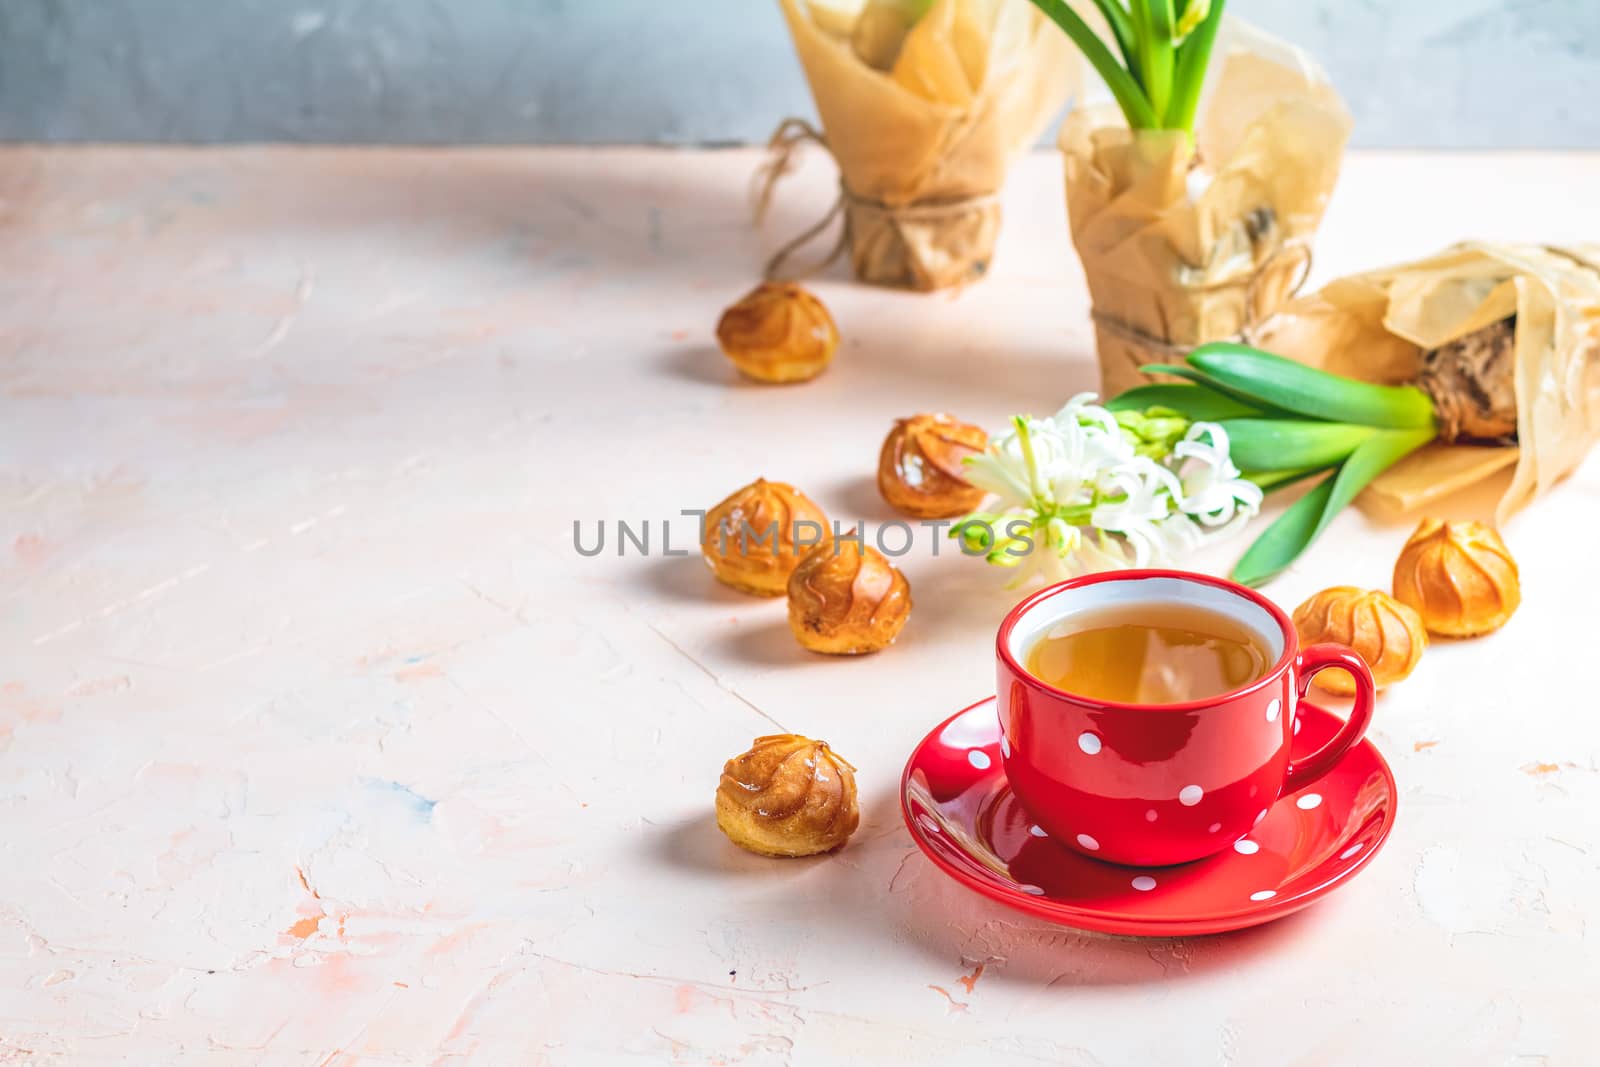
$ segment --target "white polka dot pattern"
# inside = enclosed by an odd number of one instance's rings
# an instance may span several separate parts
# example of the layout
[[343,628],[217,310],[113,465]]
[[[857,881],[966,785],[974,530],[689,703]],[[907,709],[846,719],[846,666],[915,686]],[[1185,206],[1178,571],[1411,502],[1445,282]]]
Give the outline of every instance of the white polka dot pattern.
[[1306,793],[1297,798],[1295,802],[1297,807],[1302,810],[1312,810],[1318,807],[1322,802],[1322,795],[1315,793]]
[[1265,715],[1266,719],[1269,723],[1274,722],[1278,719],[1281,709],[1281,699],[1275,698],[1269,702],[1265,711]]
[[1262,890],[1251,894],[1249,900],[1256,901],[1264,901],[1272,898],[1277,895],[1275,890]]
[[1155,878],[1148,876],[1137,876],[1131,880],[1130,884],[1133,889],[1143,892],[1147,892],[1154,889],[1157,884]]
[[1191,784],[1182,788],[1178,795],[1179,802],[1185,806],[1193,807],[1199,803],[1203,797],[1203,789],[1198,785]]
[[1077,843],[1082,847],[1091,851],[1097,851],[1100,847],[1099,842],[1093,837],[1087,834],[1081,833],[1076,836]]
[[968,751],[967,756],[967,760],[972,767],[979,770],[986,770],[990,768],[992,764],[992,760],[986,752],[978,749],[973,749]]
[[1095,734],[1091,732],[1084,732],[1078,736],[1078,744],[1081,750],[1087,754],[1092,755],[1098,754],[1102,748],[1101,739]]
[[1243,855],[1251,855],[1259,852],[1259,846],[1256,842],[1242,838],[1234,843],[1233,847],[1235,851]]

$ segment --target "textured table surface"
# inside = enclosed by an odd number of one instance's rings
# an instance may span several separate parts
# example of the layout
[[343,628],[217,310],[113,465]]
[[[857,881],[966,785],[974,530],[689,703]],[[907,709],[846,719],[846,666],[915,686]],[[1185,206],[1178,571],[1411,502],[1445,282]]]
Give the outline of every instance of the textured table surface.
[[[1588,925],[1600,896],[1600,727],[1592,681],[1600,456],[1504,531],[1524,570],[1525,605],[1504,632],[1470,644],[1441,642],[1381,704],[1372,736],[1392,763],[1403,797],[1390,845],[1358,879],[1307,912],[1254,931],[1200,939],[1113,939],[1056,928],[988,903],[945,878],[916,852],[899,822],[894,791],[908,749],[940,718],[992,690],[991,632],[1009,602],[988,569],[922,542],[904,561],[917,609],[895,648],[855,661],[816,659],[792,643],[781,603],[744,598],[713,583],[697,559],[663,555],[660,524],[761,474],[798,483],[838,519],[886,519],[871,482],[877,447],[893,416],[940,408],[989,425],[1094,385],[1082,280],[1066,239],[1056,156],[1025,159],[1006,196],[1007,227],[991,277],[963,292],[920,296],[818,280],[846,338],[833,369],[811,385],[771,390],[738,382],[710,341],[717,313],[752,283],[763,253],[826,209],[832,176],[814,159],[785,188],[765,234],[747,225],[751,152],[8,149],[0,153],[0,984],[0,1062],[180,1064],[531,1063],[1056,1064],[1590,1063],[1600,946]],[[1566,240],[1600,235],[1600,156],[1354,155],[1318,242],[1317,278],[1426,253],[1460,237]],[[808,861],[769,861],[735,851],[713,827],[710,802],[722,760],[778,728],[824,737],[859,767],[864,823],[842,854]],[[1288,606],[1328,583],[1382,585],[1410,523],[1351,511],[1269,593]],[[653,521],[652,556],[579,556],[572,531],[622,519]],[[1488,493],[1450,501],[1449,515],[1483,515]],[[693,519],[676,518],[673,549],[691,542]],[[1196,563],[1225,568],[1238,545]]]

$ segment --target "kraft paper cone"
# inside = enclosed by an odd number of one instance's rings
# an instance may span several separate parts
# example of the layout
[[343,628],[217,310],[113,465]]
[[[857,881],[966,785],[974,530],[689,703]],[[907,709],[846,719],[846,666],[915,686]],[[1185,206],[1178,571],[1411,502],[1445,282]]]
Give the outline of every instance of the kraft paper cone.
[[1073,240],[1084,268],[1092,300],[1103,395],[1112,396],[1147,379],[1137,371],[1142,364],[1180,361],[1192,347],[1210,341],[1243,339],[1251,327],[1293,294],[1310,269],[1312,240],[1337,177],[1351,119],[1324,76],[1304,54],[1230,18],[1216,52],[1218,65],[1192,142],[1178,131],[1131,131],[1114,106],[1079,110],[1069,116],[1058,139],[1066,162],[1066,196]]
[[855,276],[871,283],[927,290],[971,281],[986,271],[1000,224],[999,190],[1016,155],[1028,147],[1080,83],[1081,62],[1066,38],[1025,0],[937,0],[905,38],[890,69],[878,70],[858,57],[837,6],[779,0],[821,119],[820,134],[786,122],[774,139],[775,160],[767,167],[763,203],[788,166],[788,154],[804,140],[819,140],[833,156],[840,171],[841,197],[828,218],[774,257],[767,274],[785,276],[784,263],[795,246],[817,235],[837,212],[845,217],[838,253],[848,251]]
[[1516,408],[1516,446],[1435,443],[1411,455],[1375,480],[1367,490],[1378,507],[1410,512],[1515,463],[1511,484],[1498,502],[1497,517],[1501,523],[1576,467],[1600,435],[1600,244],[1567,248],[1466,243],[1428,259],[1340,279],[1314,294],[1291,301],[1258,331],[1255,343],[1270,350],[1341,374],[1392,385],[1415,380],[1425,353],[1511,318]]

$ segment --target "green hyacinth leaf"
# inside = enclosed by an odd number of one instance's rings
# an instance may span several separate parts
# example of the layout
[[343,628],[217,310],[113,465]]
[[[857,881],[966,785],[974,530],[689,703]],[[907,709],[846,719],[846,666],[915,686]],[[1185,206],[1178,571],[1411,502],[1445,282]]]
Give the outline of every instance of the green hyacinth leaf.
[[1237,396],[1241,395],[1304,416],[1330,421],[1398,429],[1433,429],[1435,425],[1433,405],[1428,396],[1415,386],[1382,386],[1335,375],[1286,358],[1234,343],[1218,342],[1200,346],[1187,356],[1189,365]]
[[1283,571],[1310,546],[1339,512],[1378,475],[1405,456],[1433,440],[1432,427],[1425,429],[1379,431],[1357,448],[1339,468],[1293,504],[1250,546],[1233,570],[1232,577],[1242,584],[1253,586],[1264,583]]
[[1260,414],[1256,409],[1201,385],[1185,383],[1155,383],[1131,388],[1110,401],[1104,406],[1114,413],[1124,411],[1143,411],[1149,408],[1164,408],[1175,411],[1193,421],[1213,421],[1254,416]]
[[1335,476],[1330,475],[1292,504],[1254,541],[1234,567],[1231,576],[1235,581],[1248,586],[1260,585],[1277,575],[1305,550],[1314,538],[1317,525],[1331,498]]
[[1294,418],[1299,417],[1296,413],[1266,402],[1216,379],[1193,367],[1181,364],[1151,364],[1139,367],[1140,373],[1170,375],[1181,378],[1187,382],[1223,396],[1239,404],[1252,408],[1255,412],[1267,417]]
[[1330,467],[1343,461],[1359,446],[1379,431],[1369,426],[1298,419],[1268,419],[1243,418],[1222,420],[1219,424],[1228,434],[1230,457],[1238,468],[1246,470],[1269,470]]
[[1240,473],[1242,478],[1255,484],[1265,492],[1271,492],[1325,471],[1325,465],[1295,469],[1256,471],[1245,470]]

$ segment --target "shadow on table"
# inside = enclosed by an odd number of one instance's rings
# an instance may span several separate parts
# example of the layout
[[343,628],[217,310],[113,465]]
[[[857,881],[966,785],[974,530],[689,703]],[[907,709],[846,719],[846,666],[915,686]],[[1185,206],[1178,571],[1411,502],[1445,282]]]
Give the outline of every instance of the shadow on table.
[[865,925],[876,930],[893,930],[933,961],[968,968],[985,963],[985,980],[1037,987],[1041,994],[1058,987],[1120,986],[1181,980],[1239,966],[1258,954],[1288,950],[1306,928],[1304,911],[1259,927],[1222,934],[1188,937],[1135,937],[1094,933],[1053,924],[991,902],[950,879],[916,849],[901,821],[897,788],[874,800],[878,820],[888,824],[890,814],[897,832],[884,834],[881,844],[898,846],[898,859],[888,886],[873,887],[876,912]]
[[655,853],[667,866],[691,874],[711,874],[781,882],[806,875],[831,859],[830,855],[777,859],[753,854],[736,846],[719,830],[713,812],[708,809],[705,814],[692,816],[659,828],[654,841]]
[[664,348],[656,365],[665,375],[691,383],[707,385],[722,389],[742,389],[757,390],[765,387],[761,384],[741,375],[714,344],[687,343]]
[[688,555],[656,558],[638,570],[639,579],[646,588],[663,599],[702,605],[712,603],[735,609],[759,605],[763,599],[742,593],[717,580],[708,568],[701,555],[694,516],[682,516],[672,522],[672,551],[688,551]]
[[1007,612],[1019,601],[1039,588],[1037,584],[1011,589],[1008,584],[1016,572],[988,564],[983,558],[963,555],[958,545],[941,531],[938,557],[909,558],[901,565],[912,581],[916,606],[901,640],[908,642],[942,644],[956,654],[990,658],[993,654],[995,635]]
[[[933,973],[949,972],[949,981],[936,989],[954,999],[967,999],[980,981],[1020,985],[1045,998],[1058,988],[1123,986],[1178,981],[1239,967],[1260,955],[1290,951],[1315,921],[1303,911],[1260,927],[1212,936],[1143,938],[1098,934],[1048,923],[987,900],[945,876],[912,843],[902,824],[897,789],[879,790],[863,803],[862,825],[846,849],[834,855],[802,861],[775,861],[737,855],[708,818],[671,829],[662,836],[662,848],[674,866],[768,878],[785,883],[763,899],[746,899],[741,908],[752,921],[768,910],[773,921],[790,921],[803,912],[819,937],[901,952],[907,946],[926,958]],[[803,871],[805,883],[792,880]]]
[[722,640],[722,647],[732,658],[746,665],[758,667],[781,667],[802,664],[817,658],[819,654],[810,652],[798,643],[789,624],[785,602],[780,598],[773,607],[773,614],[768,618],[743,618],[738,627],[732,627]]
[[720,629],[713,640],[720,651],[730,660],[748,666],[764,668],[793,666],[816,660],[819,656],[798,644],[789,625],[785,597],[759,597],[737,591],[717,580],[709,571],[696,548],[691,556],[653,560],[639,571],[643,585],[664,599],[700,605],[709,603],[727,608],[734,624]]
[[867,462],[875,462],[877,450],[894,417],[924,411],[948,411],[969,419],[975,407],[1047,415],[1076,393],[1099,390],[1098,367],[1091,347],[1076,351],[1066,338],[1042,342],[1035,336],[1019,337],[1016,329],[1001,326],[985,342],[933,333],[917,326],[926,313],[920,302],[939,300],[940,296],[868,288],[880,313],[839,325],[845,336],[836,358],[820,376],[809,382],[778,386],[755,383],[739,376],[718,349],[698,341],[666,346],[647,356],[648,364],[659,376],[681,382],[718,388],[737,385],[826,405],[855,406],[867,400],[882,411],[882,426],[876,429]]
[[[737,625],[728,627],[717,639],[718,647],[731,660],[753,668],[779,668],[831,659],[839,670],[849,670],[854,663],[866,670],[870,656],[832,657],[807,650],[798,643],[789,624],[786,605],[781,598],[768,610],[742,612]],[[937,642],[949,648],[975,650],[972,654],[983,657],[1007,605],[1001,602],[993,617],[971,610],[972,601],[952,603],[929,597],[927,609],[915,608],[892,648],[871,654],[877,656],[895,655],[894,648]],[[987,592],[980,600],[986,604],[994,600]],[[913,587],[914,598],[919,588],[926,592],[925,584]]]
[[[831,517],[837,518],[841,525],[848,526],[857,521],[872,523],[901,520],[915,524],[915,520],[907,520],[884,501],[879,491],[875,473],[858,473],[843,476],[836,481],[818,486],[815,497]],[[893,421],[885,418],[881,429],[886,435]]]

